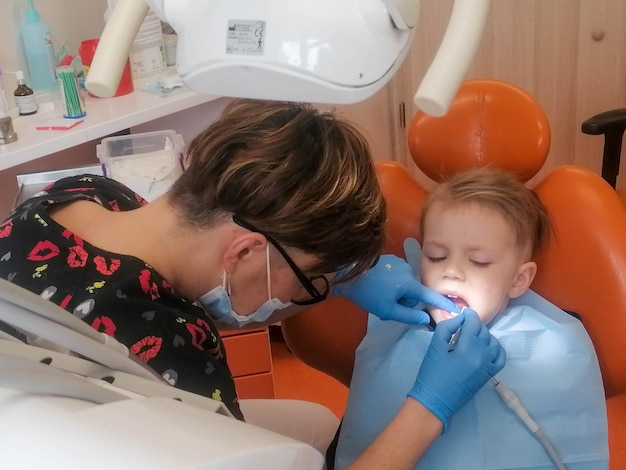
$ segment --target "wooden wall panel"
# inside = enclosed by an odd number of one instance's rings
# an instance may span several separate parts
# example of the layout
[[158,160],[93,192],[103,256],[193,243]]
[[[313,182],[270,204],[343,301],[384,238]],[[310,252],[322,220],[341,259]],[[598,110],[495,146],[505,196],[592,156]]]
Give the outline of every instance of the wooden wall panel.
[[[552,147],[545,167],[535,180],[540,179],[553,168],[562,164],[577,164],[599,172],[602,153],[602,138],[582,134],[580,127],[583,121],[598,112],[619,107],[626,107],[626,2],[622,0],[493,0],[486,30],[468,78],[494,78],[508,81],[521,87],[533,95],[542,105],[550,121],[552,130]],[[410,117],[415,110],[412,97],[427,67],[435,53],[446,27],[453,0],[421,0],[422,12],[411,53],[400,73],[405,75],[404,81],[407,85],[397,93],[394,104],[404,99]],[[395,152],[395,159],[407,163],[421,181],[428,185],[428,181],[414,166],[405,153],[401,150]],[[396,129],[398,141],[406,140],[403,129]]]
[[[626,3],[622,0],[581,0],[579,16],[579,32],[577,40],[578,47],[576,77],[576,119],[578,124],[595,114],[614,108],[626,107]],[[574,135],[575,149],[575,162],[599,172],[601,166],[602,144],[601,137],[584,135],[579,131]],[[622,169],[626,167],[622,164]]]
[[[579,19],[578,1],[566,0],[553,0],[547,1],[534,1],[536,13],[534,55],[525,60],[533,74],[532,86],[521,86],[538,99],[549,119],[552,132],[552,143],[548,161],[535,180],[540,179],[559,164],[575,164],[575,135],[580,132],[580,124],[576,119],[576,84],[574,78],[576,74],[578,23]],[[593,164],[586,164],[585,166],[595,169]]]
[[395,82],[393,80],[367,100],[357,103],[344,105],[324,104],[317,104],[317,109],[333,111],[338,115],[352,122],[363,134],[368,140],[375,160],[394,160],[394,129],[398,127],[396,109],[390,101],[391,90]]

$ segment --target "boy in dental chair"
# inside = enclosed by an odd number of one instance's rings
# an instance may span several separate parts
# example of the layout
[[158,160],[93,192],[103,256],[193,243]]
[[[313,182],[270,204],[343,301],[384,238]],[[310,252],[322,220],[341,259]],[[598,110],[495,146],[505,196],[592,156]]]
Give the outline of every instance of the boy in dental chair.
[[[415,469],[608,469],[608,445],[605,397],[598,363],[591,341],[578,320],[529,290],[537,269],[531,257],[550,237],[550,224],[546,210],[534,193],[509,174],[495,169],[483,168],[460,173],[434,188],[423,209],[421,221],[422,251],[415,239],[404,242],[408,260],[421,275],[422,283],[454,300],[459,307],[472,307],[508,353],[505,368],[444,426],[444,432],[417,464]],[[450,312],[431,310],[431,327],[415,327],[381,320],[369,314],[367,334],[357,350],[349,397],[338,442],[335,468],[341,470],[354,460],[395,414],[414,383],[414,372],[422,361],[432,334],[432,325],[451,316]],[[547,439],[546,445],[503,403],[494,386],[498,381],[509,386]]]

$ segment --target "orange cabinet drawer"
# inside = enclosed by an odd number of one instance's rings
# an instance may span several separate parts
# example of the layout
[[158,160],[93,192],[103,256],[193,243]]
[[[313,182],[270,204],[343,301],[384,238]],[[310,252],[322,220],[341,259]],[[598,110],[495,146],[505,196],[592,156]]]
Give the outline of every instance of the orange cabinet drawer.
[[227,361],[232,373],[234,377],[267,372],[271,372],[272,368],[270,343],[268,331],[266,329],[261,331],[228,336],[223,338],[223,342],[225,346]]
[[235,378],[235,384],[238,395],[240,399],[255,399],[275,398],[273,378],[271,373],[258,374]]

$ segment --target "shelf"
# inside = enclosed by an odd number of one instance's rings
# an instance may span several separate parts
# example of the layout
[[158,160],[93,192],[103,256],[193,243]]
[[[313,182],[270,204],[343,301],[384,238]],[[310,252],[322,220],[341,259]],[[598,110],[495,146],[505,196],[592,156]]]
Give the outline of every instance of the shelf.
[[86,142],[92,141],[125,129],[217,99],[217,96],[201,95],[188,90],[163,97],[148,93],[139,89],[147,81],[155,81],[159,78],[154,76],[135,82],[135,90],[127,95],[106,99],[94,98],[84,92],[86,115],[83,122],[71,129],[62,131],[37,130],[36,126],[42,122],[56,116],[60,117],[58,102],[55,111],[44,113],[39,112],[31,116],[21,116],[13,120],[13,126],[18,135],[18,141],[0,146],[0,170],[4,170]]

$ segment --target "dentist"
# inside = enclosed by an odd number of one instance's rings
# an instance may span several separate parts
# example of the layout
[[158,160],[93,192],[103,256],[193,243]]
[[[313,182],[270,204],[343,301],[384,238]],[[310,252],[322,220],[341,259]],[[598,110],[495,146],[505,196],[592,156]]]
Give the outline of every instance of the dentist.
[[[150,203],[116,181],[88,174],[59,180],[15,209],[0,226],[0,253],[0,276],[56,303],[99,330],[115,337],[174,386],[223,401],[236,418],[243,419],[249,410],[238,400],[218,329],[274,323],[334,294],[342,295],[381,318],[412,323],[428,323],[427,314],[412,307],[421,302],[452,311],[454,304],[418,283],[404,260],[387,255],[379,259],[384,239],[385,207],[366,140],[353,126],[329,113],[322,113],[305,104],[237,100],[228,105],[220,119],[194,138],[187,151],[187,169],[166,194]],[[439,325],[406,403],[396,418],[355,464],[355,468],[410,468],[442,431],[442,422],[448,419],[504,365],[504,351],[471,311]],[[289,404],[290,425],[308,432],[324,420],[332,429],[337,421],[310,407]],[[336,429],[318,432],[311,443],[323,451]],[[463,332],[454,352],[447,353],[449,337],[463,324]],[[272,416],[278,416],[282,400],[274,400]],[[300,432],[284,429],[284,433],[303,439]]]

